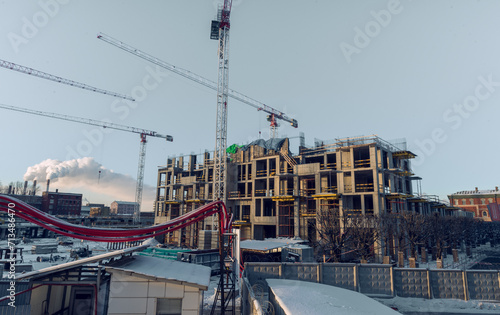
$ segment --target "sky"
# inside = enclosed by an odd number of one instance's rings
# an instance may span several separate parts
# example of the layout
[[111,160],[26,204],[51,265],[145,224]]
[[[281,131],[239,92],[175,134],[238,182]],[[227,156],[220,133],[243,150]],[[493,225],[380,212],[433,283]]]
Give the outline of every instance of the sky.
[[[498,38],[500,2],[492,0],[457,1],[365,0],[353,1],[315,0],[234,0],[231,16],[229,87],[298,119],[297,130],[283,123],[278,135],[292,137],[292,150],[298,146],[300,131],[305,134],[306,144],[312,146],[315,139],[330,141],[340,138],[375,135],[387,140],[406,138],[408,149],[419,155],[413,162],[413,171],[421,178],[422,193],[442,196],[462,190],[493,189],[499,185],[498,144],[500,85],[500,42]],[[173,136],[173,143],[157,138],[148,138],[144,180],[145,186],[142,210],[152,210],[158,166],[165,165],[168,157],[210,151],[215,147],[216,93],[97,39],[97,33],[102,32],[176,66],[187,69],[213,81],[217,80],[217,41],[210,40],[210,23],[216,14],[217,0],[113,0],[101,1],[53,0],[25,1],[3,0],[0,4],[0,59],[15,63],[99,88],[135,97],[136,103],[128,103],[113,97],[0,68],[0,104],[112,122]],[[83,193],[87,201],[110,203],[114,200],[134,200],[139,154],[139,135],[132,133],[104,130],[96,127],[0,109],[1,126],[0,178],[1,184],[37,178],[41,189],[45,189],[45,179],[51,177],[51,190]],[[228,113],[228,144],[245,144],[260,137],[269,138],[266,114],[230,98]]]

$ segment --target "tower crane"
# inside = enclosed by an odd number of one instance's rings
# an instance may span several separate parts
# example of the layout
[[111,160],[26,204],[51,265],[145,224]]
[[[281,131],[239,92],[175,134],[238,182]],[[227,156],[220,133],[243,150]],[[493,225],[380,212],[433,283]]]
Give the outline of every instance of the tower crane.
[[0,108],[15,111],[52,118],[79,123],[113,129],[122,131],[135,133],[140,135],[140,146],[138,168],[135,201],[137,204],[134,213],[134,223],[138,223],[140,219],[140,205],[142,201],[143,184],[145,163],[146,147],[146,139],[148,136],[152,137],[163,138],[170,142],[173,142],[173,137],[169,135],[163,135],[154,131],[122,125],[109,122],[105,122],[96,120],[54,113],[40,111],[0,104]]
[[[135,48],[134,47],[103,33],[99,33],[97,38],[114,46],[141,58],[188,79],[216,91],[218,90],[218,83],[203,77],[191,71],[173,65]],[[267,120],[271,123],[271,136],[276,135],[277,120],[281,120],[289,123],[295,128],[299,127],[297,120],[291,118],[281,111],[277,110],[254,99],[232,89],[228,87],[227,92],[229,97],[251,106],[268,114]]]
[[[219,40],[218,57],[218,74],[217,97],[216,138],[216,143],[214,155],[214,171],[213,200],[226,202],[226,179],[227,159],[226,155],[227,141],[227,118],[229,67],[229,42],[230,16],[232,0],[224,0],[223,6],[218,9],[218,19],[212,22],[212,26],[211,39]],[[226,241],[229,245],[233,239],[230,235],[221,234],[219,243],[220,263],[221,266],[227,264],[232,267],[226,268],[224,274],[221,274],[219,283],[211,314],[215,314],[216,303],[220,298],[221,314],[231,313],[235,315],[235,270],[234,261],[230,255],[229,248],[224,248]],[[225,289],[229,289],[228,295],[226,300],[225,293]],[[218,27],[218,36],[215,31]]]
[[0,67],[20,72],[26,74],[46,79],[68,85],[108,95],[133,101],[136,101],[131,97],[97,88],[81,83],[66,79],[37,70],[24,66],[0,59]]
[[217,97],[216,138],[216,143],[214,155],[214,176],[213,201],[220,200],[226,203],[226,178],[227,160],[226,156],[227,140],[227,116],[228,94],[229,68],[229,42],[230,16],[232,0],[224,0],[223,7],[218,9],[218,20],[212,21],[213,27],[218,27],[218,36],[214,36],[213,31],[210,38],[219,41],[218,54],[218,74]]

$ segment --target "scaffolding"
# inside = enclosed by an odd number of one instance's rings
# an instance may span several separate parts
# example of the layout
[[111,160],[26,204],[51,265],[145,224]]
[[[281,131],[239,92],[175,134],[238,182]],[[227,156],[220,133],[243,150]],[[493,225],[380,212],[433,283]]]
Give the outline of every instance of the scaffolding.
[[282,201],[278,203],[278,211],[279,215],[278,220],[278,237],[294,237],[294,206],[293,201]]

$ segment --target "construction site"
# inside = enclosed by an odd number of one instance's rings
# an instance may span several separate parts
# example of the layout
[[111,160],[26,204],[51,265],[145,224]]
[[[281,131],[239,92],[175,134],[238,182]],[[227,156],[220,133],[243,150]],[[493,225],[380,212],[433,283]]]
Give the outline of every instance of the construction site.
[[[296,52],[287,47],[274,56],[266,51],[271,45],[265,43],[256,78],[266,83],[272,104],[284,100],[283,111],[229,87],[229,43],[233,0],[214,1],[215,18],[206,21],[206,40],[212,40],[217,59],[217,80],[208,79],[194,72],[162,60],[123,41],[100,32],[93,39],[110,49],[95,54],[116,58],[122,72],[133,64],[121,54],[157,67],[140,69],[146,73],[127,95],[91,86],[0,58],[0,68],[113,97],[109,110],[113,118],[92,119],[0,103],[1,110],[98,128],[82,132],[87,140],[65,146],[70,161],[45,160],[45,168],[35,165],[27,170],[22,195],[26,195],[28,180],[33,180],[33,191],[20,200],[10,189],[0,196],[1,213],[0,287],[9,293],[0,297],[0,314],[268,314],[331,313],[338,309],[356,309],[355,313],[397,314],[372,298],[390,299],[399,297],[500,302],[500,269],[469,271],[465,269],[482,268],[482,259],[500,256],[493,248],[500,242],[500,229],[495,225],[480,225],[485,221],[500,221],[496,191],[466,191],[450,195],[450,202],[422,192],[421,179],[411,165],[422,151],[428,158],[447,136],[442,129],[434,128],[431,140],[412,134],[419,144],[417,152],[403,139],[389,140],[373,135],[339,138],[326,132],[344,133],[347,124],[325,132],[323,123],[352,116],[355,112],[328,112],[329,120],[312,120],[322,115],[307,108],[312,105],[330,107],[333,97],[314,97],[331,90],[350,90],[349,107],[370,102],[379,91],[363,100],[352,97],[370,91],[354,80],[342,87],[336,79],[323,86],[324,77],[315,76],[324,70],[329,80],[333,70],[343,69],[339,80],[349,81],[357,66],[304,63],[302,72],[294,69],[301,58],[309,62],[317,56],[284,58]],[[198,141],[187,156],[174,148],[152,155],[163,162],[151,173],[156,176],[153,206],[154,224],[143,213],[152,207],[142,199],[148,187],[145,183],[147,142],[154,137],[172,143],[175,137],[155,131],[121,123],[135,114],[151,127],[153,118],[161,118],[153,128],[168,126],[184,143],[213,132],[216,147],[198,147],[208,141]],[[105,128],[136,135],[139,141],[137,176],[116,173],[91,159],[92,149],[101,146],[100,155],[104,159]],[[214,94],[215,128],[207,127],[204,109],[182,92],[176,102],[160,100],[171,107],[145,106],[162,98],[152,92],[166,80],[186,80],[194,87]],[[124,195],[131,200],[116,197],[106,213],[116,216],[97,225],[82,214],[82,194],[49,191],[50,182],[89,188]],[[404,8],[391,2],[385,9],[373,11],[363,30],[354,25],[354,45],[362,37],[363,47],[355,47],[341,40],[339,47],[348,65]],[[266,116],[270,137],[259,135],[256,140],[250,134],[228,137],[233,131],[228,123],[228,109],[235,103]],[[16,53],[44,27],[39,19],[55,24],[62,2],[43,3],[30,20],[23,16],[22,37],[12,32],[7,35]],[[371,118],[368,107],[352,126],[364,131],[384,125],[384,133],[401,135],[409,129],[394,126],[404,119],[385,113],[366,129],[359,127]],[[307,145],[303,131],[294,137],[278,131],[282,123],[297,130],[300,121],[307,119],[314,136],[332,140],[314,140],[314,145]],[[130,148],[108,137],[115,166],[130,156]],[[203,50],[175,46],[174,36],[162,48],[174,46],[194,65]],[[88,76],[115,84],[126,72],[107,78],[106,60],[94,68],[102,72]],[[57,243],[34,244],[28,261],[24,260],[31,238],[65,236]],[[136,31],[142,38],[158,25],[153,24],[120,34],[131,41]],[[57,134],[46,142],[64,144],[62,127],[56,126]],[[40,197],[36,196],[37,181],[47,180],[47,190]],[[493,92],[492,74],[487,82],[480,76],[480,88]],[[251,90],[254,78],[238,82],[254,93],[263,87]],[[79,178],[87,165],[93,173],[90,180]],[[272,67],[282,58],[289,61],[284,70]],[[294,88],[281,79],[288,77],[300,83]],[[230,121],[234,127],[249,118],[242,116]],[[305,28],[293,36],[299,38],[314,31]],[[271,36],[273,44],[286,38],[282,34]],[[128,224],[118,225],[117,215],[124,215]],[[242,40],[239,32],[240,52],[250,45]],[[173,12],[188,12],[178,9],[172,2],[167,8]],[[278,23],[289,32],[290,20]],[[179,20],[169,32],[178,35]],[[182,18],[183,25],[194,24],[187,16]],[[84,101],[76,100],[78,108],[85,111]],[[75,239],[87,246],[72,248]],[[386,85],[380,87],[384,96],[390,94]],[[450,116],[447,122],[457,122],[458,129],[458,116]],[[280,28],[268,23],[266,32]],[[237,66],[245,65],[245,57],[239,57]],[[246,76],[249,69],[240,68],[240,76]],[[118,143],[126,150],[122,154],[114,145]],[[112,185],[102,183],[108,178],[115,180]],[[144,23],[154,19],[149,11]],[[305,85],[314,78],[314,89]],[[191,113],[203,118],[191,121]],[[315,51],[308,42],[304,50]],[[122,191],[130,185],[134,193]],[[57,254],[67,250],[69,258]],[[314,25],[315,30],[324,29],[323,25]],[[292,113],[298,107],[302,115]],[[13,150],[20,157],[27,155]]]
[[[416,155],[407,149],[404,142],[393,144],[375,136],[339,139],[329,144],[322,142],[311,148],[300,146],[298,155],[290,153],[288,137],[254,141],[244,146],[232,146],[228,157],[226,178],[227,206],[234,215],[233,225],[240,229],[242,239],[262,240],[275,237],[298,238],[312,242],[317,240],[316,229],[317,211],[339,212],[342,216],[373,215],[378,216],[385,213],[396,213],[411,212],[425,215],[435,213],[445,216],[461,213],[460,209],[440,201],[437,196],[423,196],[419,190],[420,178],[412,172],[411,161]],[[159,167],[155,217],[156,224],[171,220],[212,200],[214,189],[214,159],[208,152],[202,155],[193,155],[170,158],[167,165]],[[213,229],[209,219],[204,226],[192,226],[165,237],[165,243],[191,247],[199,247],[200,231]]]

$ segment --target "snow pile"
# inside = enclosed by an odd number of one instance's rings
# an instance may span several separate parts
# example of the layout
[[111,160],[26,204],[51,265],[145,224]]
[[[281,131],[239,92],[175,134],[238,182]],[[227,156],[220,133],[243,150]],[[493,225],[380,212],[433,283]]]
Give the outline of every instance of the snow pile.
[[274,294],[278,302],[285,312],[285,314],[332,314],[347,315],[362,314],[383,315],[400,314],[381,303],[360,293],[337,287],[315,283],[302,281],[278,279],[267,279],[270,289]]

